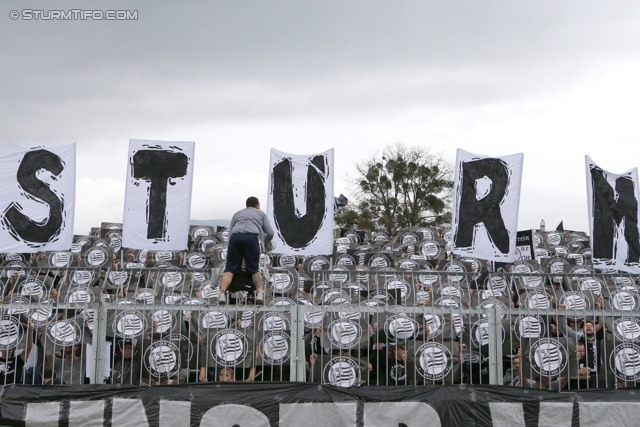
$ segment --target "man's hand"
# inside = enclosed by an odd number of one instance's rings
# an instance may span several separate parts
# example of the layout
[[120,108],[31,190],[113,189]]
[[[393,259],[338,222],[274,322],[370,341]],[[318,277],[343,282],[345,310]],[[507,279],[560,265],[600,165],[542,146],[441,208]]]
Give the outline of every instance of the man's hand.
[[582,367],[584,368],[580,368],[578,372],[579,372],[580,377],[585,378],[586,378],[590,375],[591,369],[588,367]]

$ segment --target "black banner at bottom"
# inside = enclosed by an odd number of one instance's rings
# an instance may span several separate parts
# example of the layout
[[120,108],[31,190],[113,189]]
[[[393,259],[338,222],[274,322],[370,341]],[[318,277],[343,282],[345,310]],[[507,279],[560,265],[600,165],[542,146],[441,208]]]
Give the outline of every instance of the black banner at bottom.
[[517,426],[530,427],[558,425],[579,427],[592,426],[624,426],[639,425],[640,402],[634,389],[618,390],[592,390],[576,392],[552,392],[508,387],[476,386],[367,387],[347,389],[308,383],[216,383],[208,384],[143,387],[94,385],[74,386],[7,386],[0,388],[0,426],[111,426],[162,427],[166,426],[281,427],[323,427],[327,426],[360,427],[475,426]]

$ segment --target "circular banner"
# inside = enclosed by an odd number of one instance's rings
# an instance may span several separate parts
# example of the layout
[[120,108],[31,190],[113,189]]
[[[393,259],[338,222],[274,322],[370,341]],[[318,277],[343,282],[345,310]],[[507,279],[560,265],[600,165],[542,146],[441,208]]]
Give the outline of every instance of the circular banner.
[[57,345],[64,346],[71,346],[79,343],[82,339],[81,330],[78,324],[73,320],[69,319],[69,320],[56,321],[48,324],[47,329],[47,335],[49,339]]
[[361,376],[359,364],[354,360],[348,357],[337,357],[332,359],[325,365],[323,375],[324,382],[337,387],[351,387],[360,383]]
[[248,351],[248,343],[244,333],[235,329],[223,329],[215,334],[211,342],[215,344],[210,346],[210,353],[218,365],[227,366],[236,366],[244,362]]
[[566,367],[568,358],[566,349],[558,340],[551,338],[544,338],[535,342],[530,349],[530,357],[531,365],[535,372],[545,377],[554,377],[560,374]]
[[420,346],[416,352],[416,369],[419,375],[426,380],[435,381],[441,380],[447,376],[451,370],[451,366],[452,356],[450,350],[443,344],[436,342],[429,342]]
[[329,340],[333,347],[342,349],[355,347],[359,345],[362,334],[362,328],[358,323],[348,319],[339,319],[330,323],[327,327],[327,333]]
[[640,378],[640,346],[633,343],[624,343],[615,347],[611,353],[609,365],[616,377],[624,381],[630,381],[637,382]]
[[21,341],[24,335],[24,328],[21,322],[15,317],[7,315],[2,315],[0,319],[0,350],[7,350],[15,348]]
[[145,349],[144,356],[144,364],[146,369],[152,377],[159,378],[166,378],[171,377],[177,374],[180,368],[180,350],[173,342],[166,340],[162,340],[154,342]]
[[290,343],[291,339],[290,336],[283,331],[272,331],[265,334],[259,344],[260,354],[265,362],[272,365],[280,365],[288,361],[290,357]]
[[128,338],[132,338],[140,336],[146,332],[148,327],[147,320],[143,312],[135,310],[125,310],[119,312],[115,317],[112,327],[114,334],[118,337],[127,339]]

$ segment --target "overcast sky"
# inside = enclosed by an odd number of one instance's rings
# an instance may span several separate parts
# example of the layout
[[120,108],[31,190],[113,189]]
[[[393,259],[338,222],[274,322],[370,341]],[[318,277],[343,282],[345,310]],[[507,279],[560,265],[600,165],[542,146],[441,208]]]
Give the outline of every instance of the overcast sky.
[[[129,138],[196,141],[195,170],[191,215],[192,219],[229,218],[251,194],[267,200],[269,149],[307,155],[335,148],[336,194],[348,194],[347,177],[354,174],[354,164],[396,142],[429,146],[453,162],[457,148],[492,156],[524,152],[524,168],[518,229],[535,228],[543,217],[549,229],[564,219],[565,228],[588,231],[584,155],[588,155],[601,167],[617,174],[640,165],[640,147],[640,2],[598,1],[353,1],[121,1],[3,1],[0,5],[0,56],[2,60],[0,94],[0,141],[44,145],[77,142],[76,233],[85,233],[102,222],[122,222]],[[137,11],[137,20],[24,20],[24,10],[85,9]],[[14,20],[9,13],[15,9],[21,16]]]

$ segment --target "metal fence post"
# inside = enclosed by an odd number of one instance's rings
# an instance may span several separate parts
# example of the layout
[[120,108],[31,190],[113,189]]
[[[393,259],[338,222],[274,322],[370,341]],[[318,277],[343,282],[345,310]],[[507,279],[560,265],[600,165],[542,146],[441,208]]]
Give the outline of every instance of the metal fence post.
[[92,374],[90,380],[92,384],[104,384],[104,356],[106,337],[107,311],[107,306],[103,295],[103,299],[98,304],[96,316],[94,313],[94,325],[92,341],[93,352],[91,361],[92,365]]
[[501,319],[502,313],[500,308],[496,307],[492,307],[488,312],[489,330],[489,379],[490,385],[502,385],[503,374],[502,373],[502,339],[503,337],[501,329],[502,325]]
[[305,382],[305,363],[303,337],[304,333],[304,306],[298,305],[291,310],[291,320],[292,324],[291,329],[291,358],[290,379],[294,382]]

